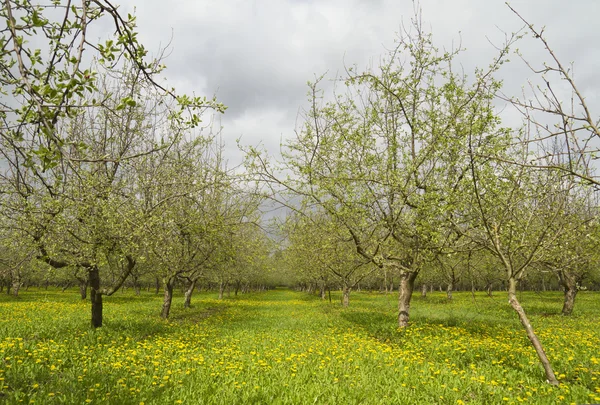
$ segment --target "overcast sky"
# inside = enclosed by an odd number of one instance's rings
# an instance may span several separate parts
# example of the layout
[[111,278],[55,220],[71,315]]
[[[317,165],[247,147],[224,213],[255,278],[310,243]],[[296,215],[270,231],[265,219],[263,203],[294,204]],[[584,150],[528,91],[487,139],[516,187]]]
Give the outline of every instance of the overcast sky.
[[[412,1],[404,0],[186,0],[121,0],[122,7],[129,12],[135,7],[141,41],[153,52],[171,41],[165,75],[170,83],[181,92],[210,96],[215,94],[228,108],[221,121],[230,164],[238,163],[241,155],[234,141],[241,137],[243,143],[255,145],[262,142],[270,151],[277,152],[280,140],[293,136],[299,109],[306,105],[307,81],[326,72],[330,78],[343,71],[343,67],[356,64],[360,67],[374,66],[393,44],[402,23],[409,23],[414,11]],[[546,26],[545,34],[562,61],[575,63],[576,78],[591,103],[597,104],[600,87],[600,30],[597,19],[600,14],[600,1],[594,0],[515,0],[510,4],[537,27]],[[440,47],[448,47],[461,41],[466,50],[461,59],[467,73],[475,66],[486,66],[496,51],[489,42],[502,43],[503,32],[517,31],[523,25],[501,0],[422,0],[421,5],[425,27],[433,32],[434,42]],[[522,64],[514,64],[500,73],[510,93],[526,84],[529,74]],[[536,62],[547,56],[532,40],[521,43],[518,47]]]

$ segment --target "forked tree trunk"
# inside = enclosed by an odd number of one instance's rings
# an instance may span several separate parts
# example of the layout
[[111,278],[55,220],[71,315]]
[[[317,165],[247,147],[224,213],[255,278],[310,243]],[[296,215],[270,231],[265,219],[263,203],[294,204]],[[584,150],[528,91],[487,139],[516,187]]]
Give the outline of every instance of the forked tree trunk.
[[100,290],[100,277],[99,270],[97,266],[92,267],[87,269],[90,288],[91,308],[91,324],[93,328],[97,328],[102,326],[103,318],[103,310],[102,293]]
[[520,321],[526,330],[528,337],[535,349],[545,371],[547,382],[553,385],[558,385],[559,383],[555,376],[554,372],[539,339],[535,333],[524,311],[517,298],[517,280],[510,277],[508,289],[509,302],[513,309],[517,312]]
[[184,308],[189,308],[191,305],[191,299],[194,289],[195,289],[197,280],[193,279],[185,292],[185,295]]
[[409,272],[403,271],[401,275],[399,291],[399,306],[398,323],[400,328],[404,328],[408,326],[409,322],[409,318],[410,304],[414,287],[414,282],[417,276],[418,272]]
[[163,319],[167,319],[169,315],[172,302],[173,292],[173,280],[165,278],[163,281],[164,283],[164,295],[162,308],[161,312],[161,316]]

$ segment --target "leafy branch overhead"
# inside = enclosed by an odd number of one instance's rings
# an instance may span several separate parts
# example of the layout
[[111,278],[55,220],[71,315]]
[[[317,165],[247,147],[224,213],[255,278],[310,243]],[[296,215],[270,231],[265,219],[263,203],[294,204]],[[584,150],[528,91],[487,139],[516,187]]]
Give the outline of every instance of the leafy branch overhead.
[[[60,119],[76,117],[83,109],[93,107],[104,107],[104,102],[93,97],[97,87],[98,69],[112,70],[125,63],[139,72],[142,81],[146,83],[146,91],[159,93],[171,99],[178,108],[172,111],[169,117],[178,126],[195,127],[201,123],[201,113],[207,109],[224,112],[226,107],[214,98],[178,94],[174,88],[167,88],[158,82],[159,74],[166,68],[159,58],[148,58],[148,51],[138,40],[136,29],[136,17],[131,14],[122,17],[117,6],[105,0],[61,1],[55,0],[50,3],[34,2],[19,0],[3,0],[0,16],[6,28],[0,31],[0,94],[8,97],[0,102],[0,133],[6,142],[17,148],[29,166],[37,166],[44,171],[56,165],[58,160],[66,155],[72,142],[57,126]],[[108,21],[112,26],[113,31],[109,38],[95,42],[90,39],[90,29]],[[138,101],[131,94],[122,97],[116,108],[121,109],[135,106]],[[23,146],[30,138],[40,138],[46,146],[33,149]]]

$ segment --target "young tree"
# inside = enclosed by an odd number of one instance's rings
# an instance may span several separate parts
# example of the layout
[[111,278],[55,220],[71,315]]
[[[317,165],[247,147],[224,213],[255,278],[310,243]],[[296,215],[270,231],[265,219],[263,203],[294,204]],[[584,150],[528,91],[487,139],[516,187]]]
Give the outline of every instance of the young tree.
[[[469,177],[472,183],[464,183],[469,189],[464,190],[465,196],[471,196],[465,202],[470,211],[471,228],[467,230],[456,223],[456,228],[484,248],[498,259],[503,267],[508,288],[509,303],[517,314],[544,368],[547,380],[554,385],[558,383],[542,345],[517,297],[517,284],[534,264],[545,260],[560,235],[568,230],[558,226],[561,213],[565,211],[565,193],[571,192],[571,183],[566,188],[562,186],[560,173],[555,170],[530,170],[524,165],[514,165],[506,161],[526,161],[531,158],[531,152],[527,147],[527,143],[516,143],[515,150],[511,150],[508,145],[515,145],[512,139],[505,136],[492,138],[484,134],[473,132],[469,142],[471,160]],[[494,149],[494,154],[505,153],[512,157],[494,162],[480,156],[488,155],[488,149]]]
[[318,284],[321,292],[321,298],[325,299],[326,282],[336,282],[342,285],[342,306],[348,307],[351,291],[365,278],[378,269],[370,261],[357,254],[356,249],[349,234],[344,234],[344,228],[339,229],[338,224],[325,213],[321,212],[312,212],[305,215],[293,217],[288,225],[288,236],[289,244],[285,254],[293,257],[297,265],[296,271],[303,273],[308,279]]
[[[117,67],[125,60],[152,87],[176,101],[182,109],[173,111],[173,118],[184,124],[195,126],[200,122],[200,112],[209,107],[223,112],[224,106],[211,99],[177,95],[173,89],[165,89],[156,81],[157,75],[165,68],[159,59],[147,60],[147,51],[137,38],[135,15],[122,16],[117,6],[106,0],[53,1],[51,6],[41,2],[4,0],[0,12],[0,20],[5,28],[0,33],[0,92],[11,97],[0,102],[0,136],[24,161],[36,175],[58,164],[61,158],[68,159],[74,140],[60,128],[62,120],[76,117],[83,109],[90,107],[102,107],[103,99],[95,96],[97,71],[90,64],[94,59],[109,69]],[[112,25],[114,34],[103,40],[96,42],[90,38],[90,29],[106,21]],[[126,94],[116,103],[121,106],[136,104],[130,94]],[[28,142],[28,138],[34,138],[37,142],[33,145]]]
[[[0,11],[0,17],[6,24],[0,35],[0,92],[11,96],[0,102],[0,145],[3,192],[10,194],[2,212],[22,224],[21,235],[35,242],[41,260],[56,268],[81,268],[87,272],[91,293],[93,327],[102,326],[102,296],[114,294],[135,266],[141,217],[125,181],[131,167],[127,164],[138,158],[167,148],[182,129],[198,126],[202,112],[208,108],[221,112],[226,108],[212,99],[180,95],[159,85],[155,78],[164,68],[160,59],[146,60],[147,51],[137,40],[134,15],[123,17],[112,3],[101,0],[62,3],[56,0],[51,7],[41,3],[5,0]],[[89,28],[100,20],[110,20],[115,28],[113,37],[97,43],[90,41]],[[101,288],[101,271],[114,281],[110,288]],[[109,75],[119,84],[107,84]],[[164,108],[165,104],[176,104],[178,108]]]
[[557,228],[562,229],[544,261],[539,263],[539,267],[543,270],[552,272],[556,275],[564,292],[564,299],[562,314],[566,316],[571,315],[575,304],[575,299],[579,289],[583,287],[584,280],[589,277],[598,266],[599,260],[597,249],[598,239],[597,204],[589,186],[565,196],[564,208],[557,219]]
[[487,71],[477,71],[472,82],[452,70],[452,62],[458,51],[440,52],[433,45],[431,36],[423,31],[418,17],[412,31],[405,31],[392,51],[375,72],[358,73],[352,69],[344,82],[342,94],[336,94],[333,102],[324,103],[316,83],[310,86],[311,108],[305,116],[304,126],[285,147],[281,171],[290,174],[284,179],[257,150],[250,150],[250,169],[270,186],[272,197],[284,193],[305,199],[325,212],[351,239],[357,252],[366,259],[400,277],[399,313],[398,320],[400,328],[408,325],[410,302],[415,280],[424,265],[432,261],[444,242],[441,236],[446,225],[446,212],[451,210],[458,182],[463,181],[467,167],[467,123],[475,123],[484,131],[497,124],[490,101],[499,84],[491,76],[504,56],[503,52]]

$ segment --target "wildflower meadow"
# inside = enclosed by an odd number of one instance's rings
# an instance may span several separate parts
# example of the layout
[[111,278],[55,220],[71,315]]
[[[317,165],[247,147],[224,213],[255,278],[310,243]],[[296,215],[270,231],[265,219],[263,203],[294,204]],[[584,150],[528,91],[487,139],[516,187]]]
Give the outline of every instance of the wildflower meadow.
[[521,298],[531,315],[533,325],[544,343],[561,384],[555,387],[546,383],[535,353],[502,294],[488,297],[482,294],[456,293],[451,302],[440,293],[414,299],[412,325],[404,330],[397,330],[394,313],[396,294],[354,293],[351,307],[342,308],[337,301],[341,296],[333,293],[333,303],[304,293],[280,289],[218,300],[216,294],[200,293],[191,309],[176,304],[168,322],[156,316],[161,297],[147,292],[139,296],[121,292],[107,300],[105,327],[93,330],[88,325],[89,306],[72,291],[33,289],[16,298],[0,297],[0,402],[10,404],[140,404],[450,404],[587,403],[600,402],[600,303],[598,294],[582,292],[578,300],[577,313],[570,317],[560,316],[560,294],[525,292]]

